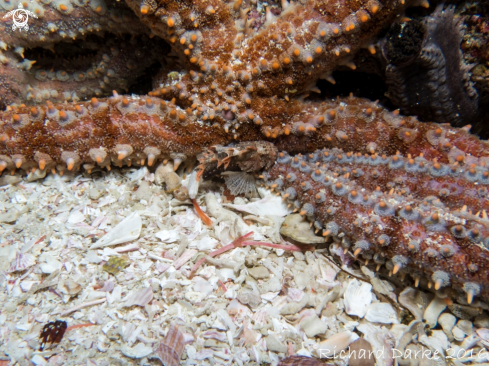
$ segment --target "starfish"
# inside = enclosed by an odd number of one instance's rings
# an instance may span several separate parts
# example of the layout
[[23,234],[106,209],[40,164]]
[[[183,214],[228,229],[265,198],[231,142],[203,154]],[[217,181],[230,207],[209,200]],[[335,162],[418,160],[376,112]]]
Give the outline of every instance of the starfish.
[[[365,0],[353,2],[329,1],[282,2],[280,10],[275,5],[261,13],[257,5],[242,2],[200,1],[161,2],[128,0],[127,4],[141,19],[133,24],[145,24],[152,33],[169,43],[172,59],[153,80],[154,89],[146,96],[124,96],[114,92],[112,97],[80,102],[39,104],[36,98],[25,101],[34,105],[9,106],[0,116],[0,169],[14,172],[18,169],[41,176],[50,170],[57,173],[117,165],[153,165],[160,160],[174,159],[176,168],[184,161],[191,164],[199,160],[201,175],[211,162],[222,168],[235,165],[247,171],[270,167],[264,178],[320,230],[356,258],[371,259],[394,274],[411,274],[416,282],[424,281],[438,290],[452,285],[455,291],[464,290],[470,304],[477,295],[487,298],[488,284],[483,275],[489,266],[488,248],[487,194],[489,153],[488,144],[469,133],[470,128],[453,128],[445,124],[420,123],[415,117],[406,117],[387,110],[376,102],[353,97],[322,101],[308,97],[320,77],[334,82],[330,73],[341,64],[354,68],[351,58],[361,47],[377,53],[373,40],[384,26],[393,22],[407,6],[427,4],[401,0]],[[102,67],[101,72],[110,79],[114,74]],[[259,150],[264,139],[270,147]],[[311,155],[290,157],[298,152]],[[280,154],[269,152],[282,149]]]

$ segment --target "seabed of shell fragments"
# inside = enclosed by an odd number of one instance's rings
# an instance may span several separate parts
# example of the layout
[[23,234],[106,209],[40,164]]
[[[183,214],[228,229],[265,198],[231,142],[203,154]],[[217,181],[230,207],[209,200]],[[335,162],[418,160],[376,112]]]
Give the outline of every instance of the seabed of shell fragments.
[[[328,361],[337,365],[484,365],[489,363],[489,317],[486,306],[461,309],[427,291],[414,289],[396,279],[381,277],[365,266],[348,267],[336,262],[325,244],[318,243],[318,250],[301,253],[259,246],[239,247],[209,259],[191,277],[191,268],[200,258],[250,232],[250,240],[288,245],[287,241],[322,242],[322,237],[314,237],[308,223],[289,211],[278,196],[260,187],[249,198],[231,196],[220,184],[208,181],[202,182],[197,200],[213,221],[212,227],[206,226],[197,215],[190,200],[185,199],[185,187],[168,194],[165,189],[179,184],[158,176],[143,167],[83,176],[52,176],[31,182],[15,177],[3,177],[0,194],[0,365],[162,365],[153,352],[174,323],[184,334],[185,346],[180,363],[186,365],[277,365],[280,359],[292,354],[306,356],[337,355]],[[39,335],[45,323],[66,320],[68,328],[59,344],[49,344],[40,352]],[[370,350],[374,352],[376,361],[360,354]],[[348,359],[348,350],[356,350],[359,356]],[[181,180],[182,188],[189,184],[187,178]]]

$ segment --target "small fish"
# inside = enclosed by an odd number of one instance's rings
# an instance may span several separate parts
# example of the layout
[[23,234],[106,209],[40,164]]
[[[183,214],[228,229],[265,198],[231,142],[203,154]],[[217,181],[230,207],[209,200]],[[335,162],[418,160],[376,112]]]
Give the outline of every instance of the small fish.
[[39,350],[42,351],[47,343],[51,343],[52,344],[56,343],[60,343],[67,328],[67,323],[64,321],[57,320],[54,322],[50,322],[46,324],[40,334],[39,338],[41,342]]
[[108,262],[106,262],[103,266],[103,270],[111,274],[116,275],[125,268],[129,265],[129,260],[127,256],[123,256],[119,257],[111,257]]

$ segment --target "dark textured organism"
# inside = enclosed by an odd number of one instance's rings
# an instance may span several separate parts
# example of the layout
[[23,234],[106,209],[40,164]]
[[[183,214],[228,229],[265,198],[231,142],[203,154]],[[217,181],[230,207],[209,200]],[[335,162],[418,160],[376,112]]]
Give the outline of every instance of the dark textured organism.
[[67,328],[67,324],[65,321],[57,320],[56,321],[47,323],[43,328],[40,334],[40,346],[39,350],[42,351],[47,343],[51,343],[52,344],[56,343],[60,343]]
[[317,359],[309,357],[303,356],[288,356],[279,362],[278,366],[330,366],[331,364],[332,363],[327,363]]
[[444,123],[449,123],[453,126],[461,127],[467,124],[476,123],[479,116],[478,95],[471,82],[469,72],[472,66],[464,63],[460,45],[462,40],[461,31],[462,24],[455,15],[455,8],[451,6],[446,7],[439,5],[433,14],[421,20],[415,20],[394,24],[382,42],[382,54],[387,65],[385,69],[385,76],[390,98],[404,113],[418,116],[424,121],[434,121]]

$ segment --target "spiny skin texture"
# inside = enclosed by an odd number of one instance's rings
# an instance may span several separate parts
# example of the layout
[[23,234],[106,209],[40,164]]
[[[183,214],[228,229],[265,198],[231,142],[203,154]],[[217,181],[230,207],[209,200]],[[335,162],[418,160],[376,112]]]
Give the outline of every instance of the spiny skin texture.
[[4,109],[6,105],[23,103],[38,104],[48,101],[55,102],[84,100],[93,96],[105,96],[113,90],[124,91],[139,77],[146,68],[167,52],[162,46],[161,40],[149,38],[147,29],[124,4],[113,1],[92,0],[86,1],[72,0],[36,1],[22,2],[23,6],[34,13],[39,19],[29,18],[29,31],[12,30],[12,18],[2,19],[9,11],[18,7],[20,0],[1,0],[0,5],[0,85],[0,108]]
[[[489,173],[487,157],[481,157],[472,164],[442,164],[419,157],[415,158],[404,157],[400,154],[392,155],[362,155],[335,149],[323,149],[304,156],[291,157],[285,152],[280,153],[277,163],[265,176],[267,184],[275,186],[293,206],[323,231],[323,235],[330,237],[340,246],[365,260],[372,260],[379,265],[385,265],[391,273],[410,274],[417,283],[425,278],[438,289],[451,286],[455,289],[466,291],[469,303],[479,294],[485,299],[489,298],[489,280],[486,273],[489,268],[489,220],[487,216]],[[420,137],[412,143],[424,154]],[[458,189],[455,194],[443,192],[439,187],[449,187],[445,190]],[[444,158],[451,160],[449,152]]]
[[462,52],[459,46],[462,41],[462,21],[454,16],[455,9],[452,5],[444,9],[444,5],[439,5],[433,14],[424,18],[420,25],[423,29],[415,31],[409,31],[417,21],[405,24],[400,29],[398,24],[394,24],[388,35],[382,42],[382,53],[387,63],[386,70],[386,82],[389,89],[389,96],[393,101],[404,113],[417,115],[425,121],[448,122],[454,126],[461,127],[467,124],[476,123],[479,117],[478,94],[470,80],[469,70],[473,67],[464,63]]
[[[289,132],[277,136],[273,141],[277,148],[291,153],[311,151],[325,147],[340,147],[347,151],[393,155],[398,151],[404,155],[411,154],[415,157],[422,152],[427,160],[437,159],[438,163],[479,164],[489,156],[488,143],[462,129],[452,128],[446,125],[424,124],[411,117],[404,117],[395,112],[390,112],[367,100],[352,97],[335,101],[322,102],[276,101],[272,109],[264,107],[272,104],[273,100],[261,98],[262,124],[258,125],[251,120],[244,121],[239,128],[239,136],[226,133],[218,122],[198,120],[196,115],[153,97],[142,99],[117,96],[107,99],[81,103],[75,106],[67,104],[55,106],[51,104],[46,107],[16,107],[0,116],[0,168],[10,170],[20,167],[28,172],[35,168],[63,170],[67,168],[75,169],[86,163],[89,169],[98,164],[103,167],[110,165],[137,164],[146,159],[153,161],[166,159],[177,153],[183,153],[187,159],[195,156],[213,144],[228,145],[236,137],[243,141],[259,141],[270,132],[270,139],[278,129]],[[312,121],[305,124],[301,120]]]
[[[27,58],[22,61],[20,55],[10,50],[4,51],[0,57],[3,65],[0,69],[0,90],[2,102],[7,105],[24,100],[37,104],[47,101],[53,102],[66,100],[75,101],[89,97],[105,95],[108,90],[125,90],[143,73],[145,69],[156,61],[164,49],[156,40],[151,40],[146,37],[121,36],[117,37],[108,35],[104,40],[102,47],[99,40],[91,42],[89,38],[84,41],[83,50],[91,58],[61,59],[52,60],[48,57],[38,57],[34,68]],[[44,53],[52,54],[51,50]]]
[[[214,83],[224,91],[236,80],[240,85],[234,86],[233,97],[237,99],[243,94],[272,96],[289,94],[286,90],[297,90],[291,94],[306,91],[318,78],[328,76],[339,63],[347,62],[350,55],[360,48],[371,44],[371,38],[381,30],[384,24],[389,24],[405,6],[398,1],[386,1],[382,3],[374,0],[338,3],[325,1],[283,2],[283,10],[279,17],[270,16],[268,21],[257,31],[249,30],[250,20],[242,1],[224,2],[217,0],[202,2],[188,1],[156,3],[152,0],[139,1],[127,0],[128,4],[140,17],[141,21],[149,26],[155,34],[168,41],[179,56],[184,66],[190,69],[203,71],[204,75],[197,80],[189,74],[183,75],[180,81],[189,90]],[[252,92],[244,89],[251,86],[255,87]],[[260,83],[267,87],[260,87]]]

